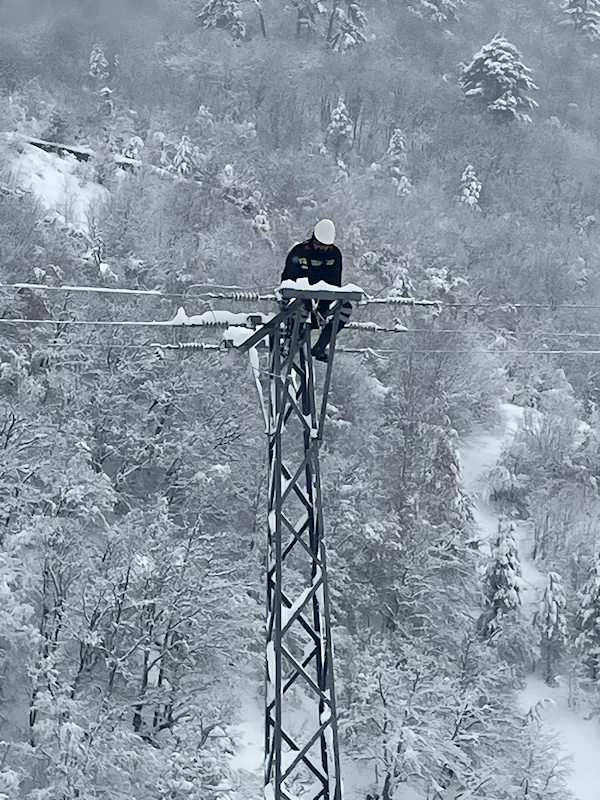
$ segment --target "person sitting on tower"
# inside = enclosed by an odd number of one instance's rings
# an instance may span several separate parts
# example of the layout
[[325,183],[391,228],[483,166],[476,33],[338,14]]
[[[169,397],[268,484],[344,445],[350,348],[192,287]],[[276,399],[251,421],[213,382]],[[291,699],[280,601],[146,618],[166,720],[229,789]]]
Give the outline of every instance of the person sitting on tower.
[[[342,287],[342,255],[335,243],[335,225],[330,219],[323,219],[316,224],[312,235],[309,239],[294,246],[288,254],[281,279],[294,281],[300,278],[307,278],[309,284],[313,285],[321,281],[333,286]],[[318,303],[316,312],[317,320],[325,323],[318,340],[312,350],[313,358],[327,363],[328,357],[326,349],[331,339],[333,328],[332,302],[323,300]],[[351,315],[352,307],[349,302],[344,302],[340,313],[338,331],[346,325]]]

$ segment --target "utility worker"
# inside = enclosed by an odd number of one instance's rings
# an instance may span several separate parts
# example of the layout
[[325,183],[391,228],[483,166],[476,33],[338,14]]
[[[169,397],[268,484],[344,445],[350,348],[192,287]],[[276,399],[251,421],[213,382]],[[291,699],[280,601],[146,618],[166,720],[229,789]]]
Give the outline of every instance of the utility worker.
[[[330,219],[323,219],[317,223],[310,239],[295,245],[288,254],[281,280],[294,280],[307,277],[309,285],[313,285],[321,281],[333,286],[342,286],[342,254],[334,244],[335,238],[335,225]],[[327,363],[328,357],[326,349],[332,337],[333,322],[330,301],[324,299],[318,303],[316,312],[317,322],[325,323],[319,338],[312,350],[313,358]],[[349,302],[344,302],[340,313],[338,331],[346,325],[351,315],[352,307]]]

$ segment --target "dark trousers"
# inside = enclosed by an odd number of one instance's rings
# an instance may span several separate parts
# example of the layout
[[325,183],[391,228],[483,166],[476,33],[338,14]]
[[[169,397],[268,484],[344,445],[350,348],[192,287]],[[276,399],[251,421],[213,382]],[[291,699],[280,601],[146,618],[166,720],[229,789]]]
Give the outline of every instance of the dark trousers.
[[[316,351],[324,351],[329,344],[333,333],[333,312],[330,306],[325,315],[329,320],[324,327],[314,348]],[[348,302],[344,302],[341,309],[339,317],[337,333],[348,323],[352,312],[352,305]]]
[[[313,330],[319,327],[319,318],[326,321],[314,349],[318,351],[324,351],[329,344],[333,333],[333,316],[332,303],[329,301],[320,301],[317,307],[316,314],[312,314],[312,301],[306,300],[302,310],[302,316],[301,325],[308,323]],[[348,302],[344,302],[341,308],[338,325],[338,333],[348,322],[352,312],[352,305]],[[293,321],[290,317],[286,324],[286,328],[284,337],[287,341],[291,340],[293,327]],[[283,310],[289,304],[285,302],[280,305]]]

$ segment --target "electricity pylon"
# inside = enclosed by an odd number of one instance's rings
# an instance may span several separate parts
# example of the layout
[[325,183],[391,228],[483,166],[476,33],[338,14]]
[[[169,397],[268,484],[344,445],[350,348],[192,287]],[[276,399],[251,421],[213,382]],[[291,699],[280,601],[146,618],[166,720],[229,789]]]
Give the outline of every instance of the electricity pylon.
[[[323,433],[340,314],[343,302],[362,299],[359,292],[283,289],[282,295],[289,305],[268,324],[258,329],[240,348],[246,350],[268,335],[270,356],[268,424],[269,449],[265,759],[265,799],[270,800],[295,800],[296,792],[301,786],[303,800],[342,800],[326,554],[318,451]],[[318,300],[329,300],[334,324],[322,389],[318,391],[311,349],[311,328],[306,318],[308,309]]]

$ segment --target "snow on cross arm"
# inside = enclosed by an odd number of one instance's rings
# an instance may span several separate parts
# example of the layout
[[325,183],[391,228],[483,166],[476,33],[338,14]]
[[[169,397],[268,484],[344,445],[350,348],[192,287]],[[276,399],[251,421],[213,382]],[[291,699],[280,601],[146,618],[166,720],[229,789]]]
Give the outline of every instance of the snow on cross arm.
[[348,294],[361,294],[364,298],[365,294],[363,289],[355,284],[349,283],[341,287],[328,284],[322,281],[312,284],[309,283],[308,278],[299,278],[295,280],[284,280],[275,291],[276,295],[281,296],[282,291],[286,289],[304,292],[308,295],[312,292],[316,293],[320,292],[324,292],[343,295]]

